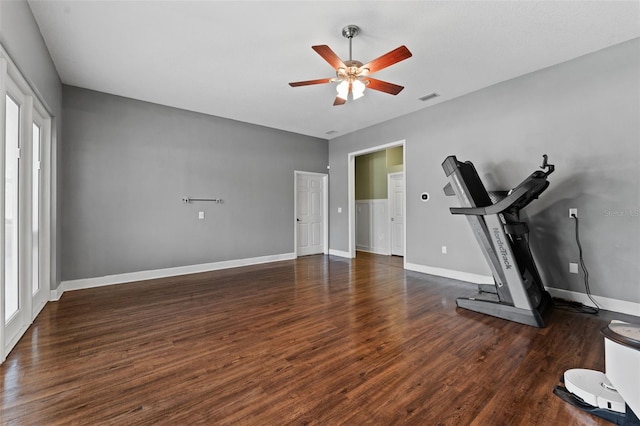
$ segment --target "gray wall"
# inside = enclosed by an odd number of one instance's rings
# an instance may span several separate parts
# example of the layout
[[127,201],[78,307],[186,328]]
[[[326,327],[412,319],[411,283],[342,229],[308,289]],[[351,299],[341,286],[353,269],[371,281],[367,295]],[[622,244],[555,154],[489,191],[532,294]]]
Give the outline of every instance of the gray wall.
[[[633,302],[640,302],[640,215],[640,40],[635,39],[589,55],[508,81],[468,95],[330,141],[330,248],[348,252],[347,156],[349,152],[406,139],[407,219],[407,261],[416,264],[486,275],[490,274],[465,218],[450,215],[447,208],[458,205],[456,198],[443,196],[442,187],[448,182],[440,165],[447,155],[456,155],[460,161],[473,161],[488,189],[510,189],[539,167],[546,152],[557,171],[550,176],[550,187],[540,198],[525,209],[531,229],[531,245],[546,285],[584,293],[582,275],[568,274],[568,263],[579,261],[574,234],[574,221],[568,218],[568,207],[578,207],[581,236],[593,294]],[[419,193],[428,191],[432,197],[428,203],[419,201]],[[448,245],[448,254],[441,255],[441,245]],[[343,213],[337,213],[337,207],[343,207]]]
[[[60,139],[61,131],[60,121],[62,109],[62,85],[52,60],[26,0],[0,1],[0,41],[40,99],[47,105],[53,118],[54,139],[52,143],[52,160],[59,168],[60,162],[57,144]],[[60,231],[59,214],[59,204],[55,195],[61,192],[55,174],[52,178],[53,191],[52,208],[52,241],[53,245],[51,279],[53,288],[57,287],[60,281],[60,260],[58,254],[60,250],[60,243],[58,237]]]
[[[60,177],[65,190],[62,202],[63,279],[67,280],[289,253],[294,252],[294,170],[327,173],[328,141],[239,122],[157,105],[64,85],[64,130],[63,165]],[[223,204],[201,202],[182,204],[182,197],[223,198]],[[205,211],[205,220],[198,220],[198,211]]]

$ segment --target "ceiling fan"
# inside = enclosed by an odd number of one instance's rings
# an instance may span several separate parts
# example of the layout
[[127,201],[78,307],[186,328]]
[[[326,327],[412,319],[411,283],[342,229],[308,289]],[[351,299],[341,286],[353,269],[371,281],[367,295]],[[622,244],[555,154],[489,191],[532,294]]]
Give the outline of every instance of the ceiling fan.
[[349,60],[343,62],[328,45],[316,45],[311,47],[336,70],[336,77],[288,83],[292,87],[303,86],[336,82],[341,82],[336,86],[337,94],[333,106],[346,104],[349,93],[353,95],[351,99],[355,100],[363,96],[366,87],[389,94],[396,95],[405,87],[369,77],[372,74],[412,56],[407,47],[403,45],[363,65],[362,62],[352,59],[352,40],[359,32],[359,27],[355,25],[348,25],[342,29],[342,35],[349,40]]

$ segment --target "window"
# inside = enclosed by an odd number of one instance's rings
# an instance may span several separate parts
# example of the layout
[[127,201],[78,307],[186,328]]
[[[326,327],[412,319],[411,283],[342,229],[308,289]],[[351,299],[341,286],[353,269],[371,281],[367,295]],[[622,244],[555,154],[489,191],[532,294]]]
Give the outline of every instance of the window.
[[47,278],[51,276],[50,270],[51,244],[51,118],[47,110],[15,66],[4,49],[0,47],[0,154],[2,197],[0,197],[0,213],[4,226],[0,238],[0,294],[2,298],[0,305],[2,312],[0,326],[0,362],[4,360],[9,352],[17,342],[49,299],[50,285]]
[[18,184],[19,176],[19,163],[18,159],[20,138],[20,107],[8,93],[6,97],[5,113],[4,168],[5,172],[4,193],[4,278],[5,298],[4,302],[6,323],[18,312],[20,303],[18,280],[19,258],[18,246],[19,240]]

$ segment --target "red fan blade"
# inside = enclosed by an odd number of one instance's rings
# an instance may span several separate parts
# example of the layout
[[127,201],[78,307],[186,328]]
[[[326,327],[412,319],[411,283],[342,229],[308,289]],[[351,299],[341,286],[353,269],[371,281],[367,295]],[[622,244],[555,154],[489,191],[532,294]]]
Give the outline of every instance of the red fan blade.
[[336,97],[334,102],[333,105],[334,106],[342,105],[346,103],[346,100],[339,97]]
[[310,85],[327,83],[331,82],[332,78],[323,78],[325,79],[320,79],[304,81],[294,82],[288,84],[292,87],[296,87]]
[[337,56],[329,46],[325,45],[316,45],[311,47],[336,70],[340,68],[346,68],[346,66],[342,60]]
[[361,68],[365,68],[369,69],[369,75],[392,65],[408,58],[412,56],[411,52],[409,51],[407,47],[403,45],[377,58],[362,66]]
[[370,82],[366,87],[369,89],[377,90],[383,92],[394,95],[396,95],[405,88],[404,87],[391,83],[379,80],[372,78],[366,78]]

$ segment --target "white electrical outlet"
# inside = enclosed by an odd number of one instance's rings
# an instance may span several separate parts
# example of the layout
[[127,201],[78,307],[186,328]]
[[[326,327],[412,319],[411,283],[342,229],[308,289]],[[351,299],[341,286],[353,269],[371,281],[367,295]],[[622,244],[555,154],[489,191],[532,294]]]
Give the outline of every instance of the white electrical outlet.
[[447,254],[447,246],[442,246],[441,250],[442,254]]
[[570,262],[569,265],[569,272],[574,274],[578,274],[578,265],[579,264]]
[[200,219],[204,219],[205,217],[205,213],[204,211],[200,211],[198,214],[198,218]]
[[573,218],[573,216],[577,217],[577,208],[570,208],[569,211],[569,218]]

